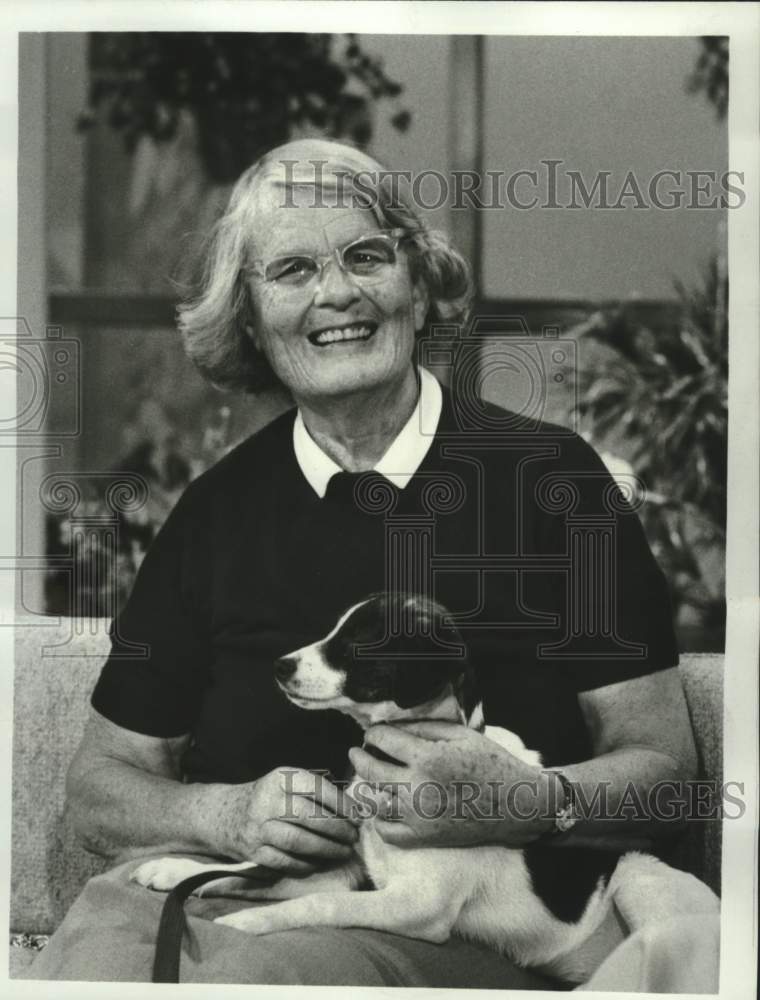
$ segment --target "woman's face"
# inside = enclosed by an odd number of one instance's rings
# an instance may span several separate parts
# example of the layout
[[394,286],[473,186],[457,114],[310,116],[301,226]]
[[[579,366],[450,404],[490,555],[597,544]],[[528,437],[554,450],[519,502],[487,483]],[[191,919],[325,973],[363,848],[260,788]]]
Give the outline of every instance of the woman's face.
[[[258,273],[247,277],[253,312],[252,336],[257,347],[265,354],[275,374],[298,401],[318,401],[401,382],[409,375],[416,330],[422,329],[429,301],[422,286],[413,284],[405,251],[399,247],[395,264],[385,269],[382,276],[366,282],[343,272],[334,257],[304,286],[267,281]],[[250,249],[250,259],[267,262],[283,256],[303,254],[318,258],[361,237],[377,232],[380,227],[371,212],[348,205],[314,207],[315,191],[297,187],[286,194],[281,185],[263,179],[257,196],[254,237]]]

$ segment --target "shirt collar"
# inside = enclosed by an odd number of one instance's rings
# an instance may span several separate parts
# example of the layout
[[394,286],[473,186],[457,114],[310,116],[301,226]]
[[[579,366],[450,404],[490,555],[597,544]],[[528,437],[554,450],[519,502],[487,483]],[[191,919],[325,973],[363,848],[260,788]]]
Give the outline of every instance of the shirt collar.
[[[442,406],[442,391],[437,379],[424,368],[419,367],[420,383],[420,392],[417,404],[409,419],[373,469],[401,489],[405,488],[421,464],[430,447],[439,422]],[[317,495],[322,499],[325,495],[329,480],[334,474],[343,470],[317,444],[309,434],[299,409],[293,427],[293,444],[296,458],[303,474]]]

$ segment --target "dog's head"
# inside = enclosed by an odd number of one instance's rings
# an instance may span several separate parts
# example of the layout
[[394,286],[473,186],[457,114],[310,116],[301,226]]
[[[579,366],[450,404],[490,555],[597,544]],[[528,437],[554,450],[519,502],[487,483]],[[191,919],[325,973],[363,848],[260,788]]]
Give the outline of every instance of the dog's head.
[[377,594],[349,609],[325,638],[282,657],[275,665],[276,682],[293,703],[307,709],[335,708],[352,716],[362,725],[394,719],[432,717],[451,718],[470,723],[475,707],[474,683],[460,634],[450,622],[447,610],[429,599],[407,594]]

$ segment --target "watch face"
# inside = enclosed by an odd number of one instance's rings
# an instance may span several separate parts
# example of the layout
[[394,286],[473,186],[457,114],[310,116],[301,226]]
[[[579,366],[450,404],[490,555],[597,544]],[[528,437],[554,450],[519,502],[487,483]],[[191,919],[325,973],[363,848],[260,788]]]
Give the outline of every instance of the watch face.
[[566,832],[576,825],[578,821],[578,817],[573,815],[570,808],[568,808],[557,815],[555,822],[556,828],[558,832]]

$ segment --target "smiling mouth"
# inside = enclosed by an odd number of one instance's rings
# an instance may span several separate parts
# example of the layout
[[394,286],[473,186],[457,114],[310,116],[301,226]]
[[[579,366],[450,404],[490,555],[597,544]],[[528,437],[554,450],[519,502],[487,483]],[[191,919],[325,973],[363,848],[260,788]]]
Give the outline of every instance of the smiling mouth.
[[367,341],[373,336],[377,329],[377,323],[360,323],[338,327],[333,327],[314,332],[308,335],[309,343],[321,347],[337,344]]

